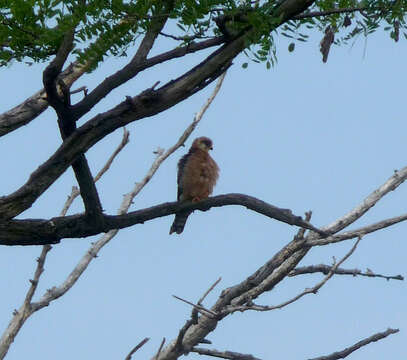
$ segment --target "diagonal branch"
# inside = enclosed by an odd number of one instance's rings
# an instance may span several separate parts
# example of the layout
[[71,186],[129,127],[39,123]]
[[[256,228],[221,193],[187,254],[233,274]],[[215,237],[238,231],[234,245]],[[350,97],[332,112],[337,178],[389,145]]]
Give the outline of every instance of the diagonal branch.
[[362,340],[355,344],[341,351],[333,353],[329,355],[319,357],[310,359],[308,360],[333,360],[342,359],[346,357],[355,351],[369,344],[380,340],[392,334],[399,332],[399,329],[392,329],[390,328],[385,331],[377,333],[367,338]]
[[307,244],[311,246],[316,246],[325,245],[333,243],[339,242],[368,234],[384,228],[386,228],[396,224],[407,220],[407,214],[383,220],[379,222],[351,231],[344,232],[336,235],[330,236],[324,239],[314,239],[307,241]]

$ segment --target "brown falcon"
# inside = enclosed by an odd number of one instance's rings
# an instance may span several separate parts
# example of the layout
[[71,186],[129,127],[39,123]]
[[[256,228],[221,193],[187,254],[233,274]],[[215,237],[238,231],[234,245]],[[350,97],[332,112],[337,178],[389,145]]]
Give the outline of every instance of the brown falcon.
[[[209,150],[213,150],[213,145],[212,140],[206,137],[200,137],[195,139],[188,153],[181,158],[178,163],[178,174],[177,178],[178,188],[177,200],[181,202],[189,201],[196,202],[206,198],[211,194],[218,178],[219,169],[216,163],[209,154]],[[188,217],[192,211],[184,211],[176,214],[175,218],[170,230],[171,235],[174,231],[178,234],[182,233]]]

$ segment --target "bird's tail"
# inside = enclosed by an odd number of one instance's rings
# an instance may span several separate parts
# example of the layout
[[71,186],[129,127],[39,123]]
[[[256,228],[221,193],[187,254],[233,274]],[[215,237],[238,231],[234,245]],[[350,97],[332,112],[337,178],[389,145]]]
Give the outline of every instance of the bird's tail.
[[169,234],[175,233],[179,234],[183,232],[185,225],[187,221],[188,217],[192,212],[190,211],[184,211],[176,214],[172,226],[171,226]]

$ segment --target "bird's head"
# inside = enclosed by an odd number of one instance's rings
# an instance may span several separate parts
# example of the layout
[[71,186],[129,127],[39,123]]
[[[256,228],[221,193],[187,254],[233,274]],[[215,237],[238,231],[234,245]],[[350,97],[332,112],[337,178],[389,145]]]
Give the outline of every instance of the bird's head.
[[191,149],[198,149],[202,150],[206,152],[213,149],[213,144],[212,140],[207,137],[200,137],[195,139],[191,147]]

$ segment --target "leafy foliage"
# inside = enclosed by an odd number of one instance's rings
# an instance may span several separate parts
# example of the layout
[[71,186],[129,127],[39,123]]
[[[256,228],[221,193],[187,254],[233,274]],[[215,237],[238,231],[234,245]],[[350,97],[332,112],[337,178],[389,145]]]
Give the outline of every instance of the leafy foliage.
[[[107,55],[121,56],[126,55],[126,51],[159,17],[168,16],[170,20],[165,34],[181,44],[204,38],[223,35],[231,37],[250,28],[250,34],[247,39],[248,56],[255,62],[265,62],[268,68],[277,61],[275,39],[279,35],[292,39],[292,44],[307,41],[310,31],[319,30],[322,34],[329,25],[336,34],[335,44],[340,45],[361,35],[368,36],[382,27],[394,41],[398,41],[402,32],[407,39],[406,13],[407,9],[407,0],[362,0],[316,0],[307,12],[282,24],[279,17],[275,15],[275,10],[282,3],[273,1],[205,0],[179,0],[175,1],[163,0],[141,0],[133,1],[111,0],[96,0],[92,1],[78,0],[0,0],[0,65],[6,65],[14,61],[46,61],[54,54],[68,29],[75,28],[75,47],[74,52],[81,60],[92,59],[94,67]],[[290,44],[290,51],[294,51],[295,45]]]

